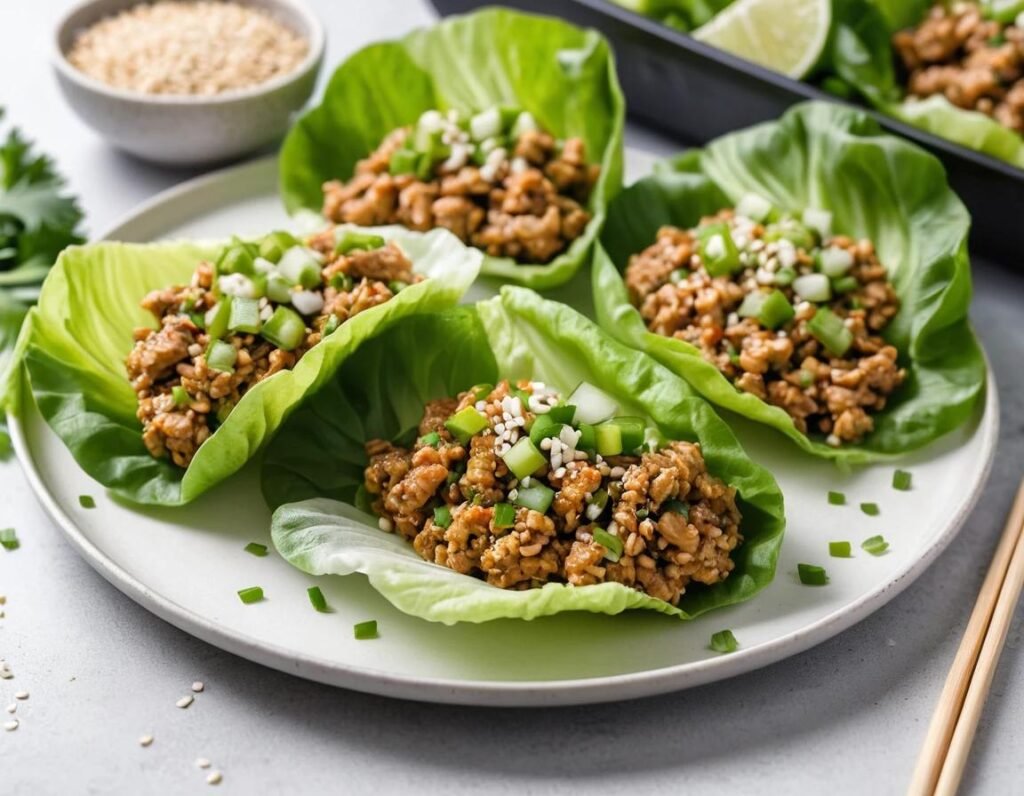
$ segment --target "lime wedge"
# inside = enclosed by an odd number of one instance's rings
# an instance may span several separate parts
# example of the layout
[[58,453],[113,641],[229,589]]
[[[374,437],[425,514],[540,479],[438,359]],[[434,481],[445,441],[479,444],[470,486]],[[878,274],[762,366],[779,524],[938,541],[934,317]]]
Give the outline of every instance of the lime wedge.
[[691,34],[699,40],[793,78],[800,78],[806,75],[819,59],[827,41],[831,20],[831,0],[738,0]]

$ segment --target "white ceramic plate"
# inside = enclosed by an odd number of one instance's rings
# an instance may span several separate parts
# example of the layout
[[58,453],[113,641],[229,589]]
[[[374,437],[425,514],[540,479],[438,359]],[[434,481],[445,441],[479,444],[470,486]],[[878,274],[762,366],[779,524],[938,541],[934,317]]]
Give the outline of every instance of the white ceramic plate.
[[[990,467],[998,430],[996,387],[991,381],[985,405],[967,426],[899,465],[913,472],[914,489],[903,493],[891,489],[892,466],[873,467],[848,474],[799,453],[779,435],[740,421],[736,428],[751,455],[776,474],[787,500],[788,528],[775,581],[752,601],[687,623],[640,611],[612,617],[573,613],[530,622],[506,621],[446,628],[403,615],[377,595],[362,576],[310,578],[274,555],[259,559],[242,551],[248,541],[269,543],[269,512],[263,507],[253,466],[186,508],[170,510],[133,508],[116,502],[83,472],[37,413],[29,412],[12,429],[17,450],[40,501],[83,556],[116,587],[160,617],[207,642],[257,662],[313,680],[402,698],[487,705],[550,705],[608,701],[672,691],[750,671],[809,648],[857,622],[893,598],[927,567],[950,541],[975,502]],[[260,233],[286,222],[276,194],[276,169],[273,160],[262,160],[194,180],[159,196],[110,231],[106,237],[129,241]],[[795,574],[798,561],[826,565],[831,582],[825,587],[802,587]],[[732,628],[742,649],[720,656],[706,649],[712,632]],[[861,541],[880,532],[892,543],[889,553],[875,558],[858,549]],[[354,641],[352,624],[371,618],[378,620],[381,636],[373,641]],[[306,588],[318,582],[334,611],[319,615],[307,603]],[[850,560],[828,558],[827,543],[833,540],[851,540],[856,555]],[[558,292],[561,298],[586,306],[589,290],[584,279]],[[269,599],[248,607],[238,600],[237,589],[261,585]],[[828,506],[827,491],[845,491],[849,506]],[[861,500],[879,503],[881,516],[868,517],[857,508]],[[78,495],[93,494],[98,506],[90,511],[79,507]],[[645,157],[628,157],[633,175],[645,171]]]

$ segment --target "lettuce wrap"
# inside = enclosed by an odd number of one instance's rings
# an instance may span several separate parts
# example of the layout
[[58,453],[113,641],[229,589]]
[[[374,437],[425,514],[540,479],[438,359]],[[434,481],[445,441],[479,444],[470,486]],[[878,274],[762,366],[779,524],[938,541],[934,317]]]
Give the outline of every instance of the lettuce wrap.
[[229,244],[176,242],[149,244],[102,243],[66,249],[44,283],[38,306],[30,311],[21,339],[28,385],[40,412],[86,472],[117,495],[137,503],[173,506],[187,503],[240,469],[272,435],[291,411],[305,397],[326,382],[342,362],[364,343],[404,316],[433,311],[455,304],[477,276],[481,255],[442,229],[417,236],[400,227],[370,230],[401,245],[425,279],[405,289],[389,301],[355,315],[307,352],[292,369],[279,372],[251,387],[213,434],[202,444],[187,470],[150,456],[142,440],[142,427],[136,416],[137,398],[125,372],[125,359],[133,345],[133,329],[152,325],[152,318],[139,304],[148,291],[188,282],[199,260],[215,261]]
[[600,164],[601,172],[587,205],[593,217],[582,235],[550,263],[540,265],[518,264],[510,258],[485,257],[481,272],[543,290],[567,282],[586,262],[603,219],[606,202],[621,188],[624,101],[618,86],[611,49],[600,35],[556,20],[492,8],[469,16],[449,18],[433,28],[415,31],[401,40],[374,44],[354,54],[334,72],[320,105],[301,117],[286,137],[280,159],[280,180],[283,199],[290,213],[304,208],[319,212],[323,203],[322,186],[326,180],[351,178],[357,161],[374,151],[386,135],[397,128],[413,124],[425,111],[455,109],[469,114],[503,104],[531,113],[543,128],[559,138],[582,137],[589,161]]
[[[868,114],[826,103],[808,103],[792,109],[779,120],[721,137],[704,148],[661,163],[654,174],[629,187],[612,205],[593,265],[593,293],[599,322],[620,340],[655,357],[714,404],[783,432],[807,452],[852,464],[895,456],[925,445],[966,421],[985,388],[986,365],[967,318],[972,288],[967,247],[969,216],[948,185],[940,161],[914,145],[883,133]],[[621,274],[631,255],[650,245],[660,226],[694,227],[701,218],[734,205],[747,193],[759,194],[781,210],[798,214],[809,207],[832,211],[836,231],[872,241],[901,302],[901,308],[882,336],[898,349],[900,365],[907,369],[906,381],[881,412],[874,414],[875,430],[860,444],[833,448],[798,431],[788,413],[751,394],[739,391],[689,342],[650,333],[629,299]]]
[[[575,311],[525,289],[506,286],[494,299],[441,314],[408,317],[365,345],[339,368],[334,378],[289,418],[264,455],[262,478],[264,497],[275,510],[271,534],[278,550],[288,562],[311,575],[364,573],[373,587],[403,612],[440,623],[481,622],[504,617],[529,619],[572,609],[613,614],[632,608],[644,608],[684,618],[750,598],[772,580],[784,528],[782,496],[772,476],[749,459],[726,424],[696,392],[654,360],[623,346]],[[678,608],[615,582],[573,587],[557,583],[522,591],[503,589],[422,559],[404,538],[378,530],[378,519],[358,508],[367,460],[364,443],[374,438],[405,440],[415,435],[426,400],[453,395],[481,382],[495,383],[501,378],[541,380],[567,394],[583,380],[613,396],[627,413],[649,419],[669,440],[699,441],[709,471],[737,489],[745,540],[733,554],[737,566],[727,579],[711,587],[695,587],[684,595]]]

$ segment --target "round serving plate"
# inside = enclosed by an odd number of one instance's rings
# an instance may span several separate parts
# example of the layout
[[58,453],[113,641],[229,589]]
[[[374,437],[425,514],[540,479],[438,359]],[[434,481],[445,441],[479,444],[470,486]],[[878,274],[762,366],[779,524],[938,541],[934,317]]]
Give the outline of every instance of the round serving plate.
[[[986,398],[969,424],[898,464],[913,473],[913,489],[902,493],[891,488],[893,465],[874,466],[847,473],[800,453],[780,435],[739,420],[734,427],[751,456],[775,473],[786,499],[788,526],[775,581],[751,601],[688,622],[640,611],[613,616],[573,613],[528,622],[511,620],[447,627],[403,615],[377,594],[363,576],[313,578],[291,567],[274,554],[257,559],[242,550],[249,541],[269,544],[269,513],[262,503],[254,464],[189,506],[176,509],[139,508],[116,500],[80,470],[63,445],[31,405],[11,426],[18,454],[38,499],[82,556],[114,586],[158,616],[193,635],[242,657],[312,680],[390,696],[420,700],[498,706],[562,705],[618,700],[678,690],[748,672],[810,648],[868,616],[906,588],[946,547],[972,509],[991,466],[998,429],[997,393],[991,375]],[[276,163],[266,158],[192,180],[155,197],[108,232],[106,238],[137,242],[179,238],[214,238],[262,233],[287,221],[276,192]],[[830,582],[824,587],[801,586],[795,574],[800,561],[827,566]],[[590,306],[587,279],[579,279],[553,294],[585,310]],[[735,653],[720,656],[707,648],[711,634],[730,628],[742,647]],[[353,623],[376,618],[381,636],[372,642],[353,639]],[[860,550],[860,542],[879,533],[892,544],[888,552],[876,558]],[[318,584],[334,610],[317,614],[307,602],[306,588]],[[261,585],[268,599],[252,606],[240,603],[237,590]],[[854,558],[829,559],[828,541],[852,541]],[[645,173],[651,158],[632,151],[627,158],[628,173]],[[826,496],[831,489],[846,493],[847,506],[830,506]],[[857,507],[862,501],[878,503],[881,514],[868,517]],[[79,506],[82,493],[96,497],[94,510]],[[494,286],[485,284],[475,289],[476,298]]]

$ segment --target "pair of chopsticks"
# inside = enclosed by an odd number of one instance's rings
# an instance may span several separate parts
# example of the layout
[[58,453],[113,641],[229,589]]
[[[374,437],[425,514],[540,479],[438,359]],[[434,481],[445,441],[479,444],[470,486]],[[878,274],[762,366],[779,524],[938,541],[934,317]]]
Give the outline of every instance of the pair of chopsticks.
[[931,722],[908,792],[909,796],[955,796],[963,774],[977,727],[1024,582],[1024,481],[1022,481],[991,564]]

